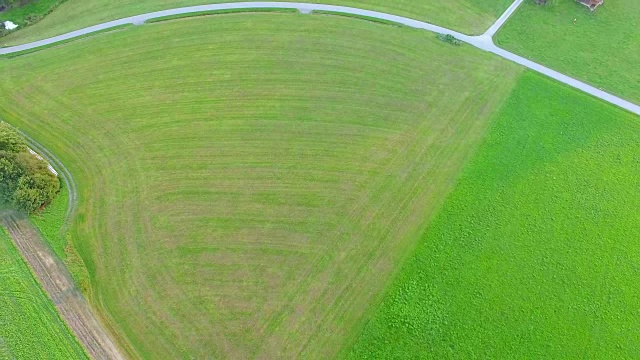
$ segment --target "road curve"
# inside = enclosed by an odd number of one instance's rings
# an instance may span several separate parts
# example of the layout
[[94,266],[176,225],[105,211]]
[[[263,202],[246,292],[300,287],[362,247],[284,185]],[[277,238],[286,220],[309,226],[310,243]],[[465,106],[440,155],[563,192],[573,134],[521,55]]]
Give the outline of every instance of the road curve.
[[636,114],[640,116],[640,106],[591,86],[587,84],[500,48],[493,43],[492,37],[524,0],[516,0],[509,8],[489,29],[485,34],[478,36],[470,36],[443,27],[404,17],[373,11],[349,7],[321,4],[289,2],[248,2],[213,4],[178,8],[143,14],[104,23],[27,44],[4,48],[0,48],[0,55],[10,54],[52,44],[123,25],[130,24],[139,25],[143,24],[148,20],[167,16],[218,10],[271,8],[296,9],[303,13],[309,13],[313,11],[330,11],[340,13],[363,16],[384,20],[415,28],[426,30],[432,32],[452,35],[464,42],[483,50],[490,52],[552,78]]

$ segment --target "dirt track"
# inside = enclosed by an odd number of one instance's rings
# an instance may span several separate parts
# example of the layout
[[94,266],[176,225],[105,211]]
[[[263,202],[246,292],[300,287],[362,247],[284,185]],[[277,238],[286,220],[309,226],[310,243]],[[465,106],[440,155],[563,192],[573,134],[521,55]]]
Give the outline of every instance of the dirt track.
[[40,233],[28,220],[25,216],[12,212],[5,212],[0,215],[2,223],[7,229],[14,243],[34,273],[42,287],[52,300],[62,318],[73,332],[84,347],[90,357],[97,360],[108,359],[125,359],[94,314],[82,294],[76,287],[67,269],[43,240]]

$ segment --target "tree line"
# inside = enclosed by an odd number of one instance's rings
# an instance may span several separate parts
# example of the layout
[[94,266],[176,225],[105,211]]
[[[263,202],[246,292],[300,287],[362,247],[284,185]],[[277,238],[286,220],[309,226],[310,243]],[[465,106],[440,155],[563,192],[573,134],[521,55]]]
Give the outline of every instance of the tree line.
[[47,163],[30,153],[24,138],[5,122],[0,122],[0,202],[5,206],[13,207],[14,209],[28,213],[33,213],[51,203],[60,190],[60,182],[56,175],[50,172]]

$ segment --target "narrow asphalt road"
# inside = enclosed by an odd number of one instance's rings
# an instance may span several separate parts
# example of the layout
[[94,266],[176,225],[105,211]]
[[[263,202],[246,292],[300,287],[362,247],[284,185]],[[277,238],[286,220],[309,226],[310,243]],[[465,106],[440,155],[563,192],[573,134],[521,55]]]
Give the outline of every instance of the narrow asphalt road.
[[217,10],[271,8],[297,9],[302,13],[309,13],[313,11],[328,11],[369,17],[393,22],[414,28],[445,34],[449,34],[473,46],[492,53],[550,77],[638,115],[640,115],[640,106],[553,70],[500,48],[493,43],[492,37],[524,0],[515,0],[505,13],[493,24],[485,34],[478,36],[471,36],[428,23],[394,15],[373,11],[349,7],[320,4],[289,2],[248,2],[213,4],[178,8],[138,15],[100,24],[46,39],[26,44],[10,47],[0,48],[0,55],[10,54],[60,42],[104,30],[127,24],[141,25],[148,20],[167,16]]

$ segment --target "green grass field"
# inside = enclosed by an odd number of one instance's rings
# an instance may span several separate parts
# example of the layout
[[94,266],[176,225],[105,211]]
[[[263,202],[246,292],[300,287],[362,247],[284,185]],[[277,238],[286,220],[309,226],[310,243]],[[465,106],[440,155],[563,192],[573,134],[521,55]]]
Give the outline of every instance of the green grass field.
[[35,214],[31,216],[31,220],[39,229],[42,234],[56,254],[60,259],[65,259],[65,250],[67,243],[64,234],[61,233],[67,213],[68,203],[68,191],[65,186],[61,186],[61,191],[51,204],[46,207],[44,211]]
[[66,220],[68,203],[68,191],[63,183],[60,192],[54,200],[43,212],[35,214],[30,217],[31,222],[38,228],[49,245],[53,249],[55,253],[64,263],[72,275],[77,286],[84,291],[88,291],[90,287],[89,275],[85,266],[76,249],[69,241],[69,235],[66,231],[65,220]]
[[50,299],[45,295],[9,238],[4,228],[0,228],[0,359],[58,359],[62,360],[77,359],[87,359],[83,350],[57,313]]
[[515,85],[519,67],[467,46],[453,47],[424,32],[338,17],[289,14],[245,14],[182,20],[129,28],[0,62],[0,116],[23,130],[56,154],[72,172],[79,187],[79,213],[70,231],[71,241],[86,261],[92,282],[89,297],[119,335],[119,342],[135,357],[157,358],[214,357],[331,357],[354,340],[367,312],[376,304],[398,265],[410,254],[432,215],[440,206],[468,158],[483,138],[491,117]]
[[[569,0],[555,0],[552,5],[543,7],[534,5],[532,1],[524,3],[521,7],[497,34],[496,44],[504,48],[543,64],[563,73],[577,78],[636,103],[640,103],[640,35],[640,0],[623,0],[607,1],[593,13],[584,6]],[[576,25],[572,23],[577,18]]]
[[371,319],[350,353],[350,358],[421,359],[465,358],[498,359],[549,358],[631,359],[640,357],[640,288],[636,285],[640,272],[640,178],[640,121],[637,117],[532,73],[526,73],[499,113],[485,141],[464,171],[459,182],[421,241],[414,256],[404,267],[377,312]]
[[[128,0],[115,2],[106,0],[68,0],[37,24],[0,39],[0,46],[15,45],[42,39],[108,21],[148,12],[156,11],[178,7],[227,2],[235,2],[231,0]],[[390,1],[384,0],[327,0],[322,3],[337,5],[350,6],[386,12],[425,21],[455,29],[470,34],[479,34],[484,32],[502,13],[510,4],[512,0],[459,0],[437,1],[399,0]],[[301,2],[318,2],[307,0],[301,0]],[[4,18],[0,13],[0,20]]]

